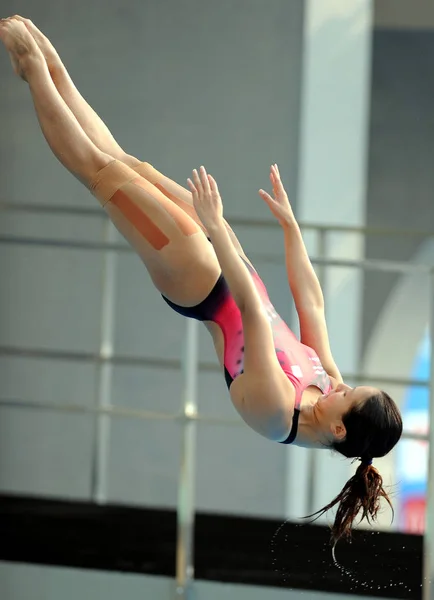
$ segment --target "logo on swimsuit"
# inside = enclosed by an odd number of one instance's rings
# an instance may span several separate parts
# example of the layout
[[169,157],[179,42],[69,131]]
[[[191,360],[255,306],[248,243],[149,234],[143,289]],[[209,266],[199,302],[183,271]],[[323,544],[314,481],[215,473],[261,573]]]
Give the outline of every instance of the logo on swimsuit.
[[309,356],[309,360],[314,364],[312,366],[315,373],[319,375],[321,375],[325,373],[325,371],[318,357],[315,357]]
[[303,377],[303,373],[301,367],[298,365],[292,365],[291,368],[293,375],[299,379],[300,379]]

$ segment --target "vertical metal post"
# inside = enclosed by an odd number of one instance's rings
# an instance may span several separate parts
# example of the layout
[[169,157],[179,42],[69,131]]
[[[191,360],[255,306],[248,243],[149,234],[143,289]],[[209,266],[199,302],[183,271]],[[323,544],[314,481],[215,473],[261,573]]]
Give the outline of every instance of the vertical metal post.
[[[316,451],[309,449],[301,449],[296,446],[289,452],[285,453],[285,475],[284,498],[284,515],[285,519],[299,518],[300,514],[304,515],[311,514],[314,510],[314,490],[315,472],[317,461],[317,455]],[[322,259],[326,258],[328,250],[327,245],[327,239],[328,229],[316,229],[316,239],[315,250],[316,256]],[[326,276],[326,266],[319,263],[316,267],[316,271],[319,281],[324,292]],[[295,469],[300,469],[306,474],[303,480],[303,489],[300,489],[300,482],[296,482],[293,474]]]
[[430,342],[430,367],[429,400],[429,452],[428,469],[426,521],[425,525],[424,544],[423,575],[423,600],[434,600],[434,588],[433,584],[434,568],[434,460],[434,268],[430,270],[430,309],[429,320]]
[[176,577],[176,597],[182,600],[192,600],[192,587],[194,576],[194,546],[195,490],[196,448],[197,385],[198,375],[198,322],[192,319],[187,320],[185,351],[183,358],[184,376],[183,411],[183,444],[182,448],[178,494],[177,521]]
[[[115,308],[115,291],[117,256],[116,251],[107,250],[104,256],[102,286],[99,354],[99,359],[110,359],[113,355]],[[110,433],[110,419],[108,415],[101,414],[96,416],[95,423],[94,445],[92,470],[91,493],[92,499],[96,502],[102,503],[107,500],[108,464]],[[99,408],[106,408],[110,406],[111,400],[112,366],[110,362],[102,360],[98,363],[96,377],[96,403]],[[116,242],[116,230],[108,218],[104,226],[103,241],[108,244]]]
[[[318,455],[317,451],[310,449],[308,459],[309,464],[307,472],[306,492],[307,504],[307,514],[313,513],[315,509],[315,481],[317,476],[318,460]],[[317,248],[317,254],[319,258],[324,259],[328,257],[327,235],[329,231],[326,229],[318,229]],[[326,271],[327,267],[323,264],[318,264],[316,271],[323,293],[324,297],[326,297]]]

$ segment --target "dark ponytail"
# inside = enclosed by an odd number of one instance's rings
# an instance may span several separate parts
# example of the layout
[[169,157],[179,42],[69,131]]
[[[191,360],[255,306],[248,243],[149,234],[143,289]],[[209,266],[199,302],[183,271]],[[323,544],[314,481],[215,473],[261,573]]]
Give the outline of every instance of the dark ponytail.
[[366,518],[369,523],[375,522],[380,506],[381,497],[385,499],[391,508],[393,513],[393,508],[389,497],[383,486],[383,479],[379,472],[368,460],[361,463],[357,469],[355,474],[348,481],[338,496],[337,496],[325,507],[310,516],[318,518],[332,508],[337,504],[339,505],[335,517],[334,523],[331,529],[331,540],[334,546],[340,538],[350,538],[353,523],[361,512],[361,516],[359,522]]
[[380,506],[381,498],[385,499],[391,508],[393,517],[393,509],[391,501],[383,486],[383,479],[379,472],[372,464],[372,457],[383,457],[396,445],[402,434],[403,426],[399,408],[386,392],[380,392],[365,400],[362,404],[353,407],[342,419],[346,432],[345,440],[332,443],[332,449],[349,458],[361,457],[361,463],[358,467],[354,476],[350,478],[338,496],[332,500],[329,504],[309,517],[319,517],[338,504],[337,510],[332,530],[332,543],[336,544],[339,539],[351,537],[351,530],[354,522],[360,514],[359,522],[365,519],[370,523],[375,522]]

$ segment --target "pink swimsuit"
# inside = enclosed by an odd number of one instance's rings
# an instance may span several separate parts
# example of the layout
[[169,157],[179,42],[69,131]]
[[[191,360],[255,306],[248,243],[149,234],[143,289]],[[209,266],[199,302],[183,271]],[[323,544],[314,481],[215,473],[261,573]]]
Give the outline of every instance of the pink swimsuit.
[[[250,265],[246,263],[260,296],[268,316],[273,335],[276,353],[282,369],[295,388],[295,407],[292,431],[289,437],[283,443],[291,443],[296,437],[298,419],[302,394],[305,389],[310,386],[316,386],[324,393],[328,393],[332,388],[331,382],[314,350],[300,342],[278,314],[271,303],[265,286],[257,273]],[[241,314],[230,292],[224,276],[221,275],[207,298],[199,304],[193,307],[180,307],[163,296],[166,302],[175,310],[182,315],[202,321],[212,321],[219,325],[223,333],[224,339],[224,358],[225,376],[228,388],[237,376],[243,372],[244,364],[244,338]]]

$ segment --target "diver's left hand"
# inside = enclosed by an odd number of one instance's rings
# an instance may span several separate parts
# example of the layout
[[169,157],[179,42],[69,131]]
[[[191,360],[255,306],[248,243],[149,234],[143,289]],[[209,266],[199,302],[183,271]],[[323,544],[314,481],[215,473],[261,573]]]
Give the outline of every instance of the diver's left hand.
[[193,169],[192,180],[188,178],[188,184],[192,194],[194,207],[199,217],[206,229],[209,229],[219,224],[223,221],[223,208],[222,201],[217,184],[214,178],[206,172],[205,167],[202,166],[199,171]]
[[277,219],[282,226],[296,221],[285,189],[282,182],[277,164],[271,165],[270,174],[270,179],[273,190],[273,197],[264,190],[259,190],[259,194],[269,207],[272,213]]

